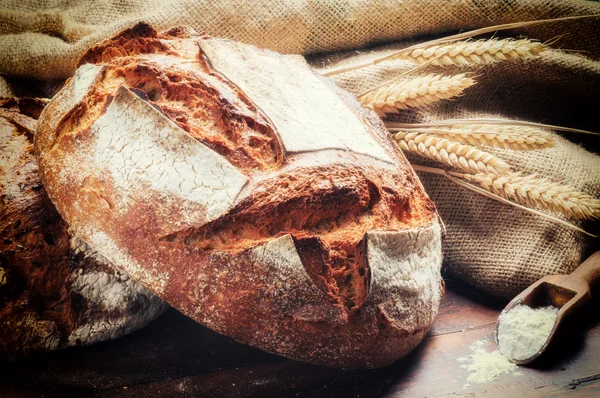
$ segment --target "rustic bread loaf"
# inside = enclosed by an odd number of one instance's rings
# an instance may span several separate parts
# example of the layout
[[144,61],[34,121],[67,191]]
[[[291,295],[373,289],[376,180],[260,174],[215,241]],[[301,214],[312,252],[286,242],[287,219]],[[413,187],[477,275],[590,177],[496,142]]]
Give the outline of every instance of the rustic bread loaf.
[[164,310],[166,304],[121,272],[70,250],[67,228],[47,197],[38,174],[37,163],[33,154],[33,134],[38,116],[46,102],[41,99],[0,99],[0,358],[18,358],[35,351],[46,351],[79,344],[88,344],[121,336],[146,324]]
[[388,365],[413,349],[425,336],[436,314],[442,294],[440,228],[435,207],[402,154],[391,143],[379,118],[328,80],[312,72],[302,57],[282,55],[231,41],[210,38],[181,27],[158,34],[148,25],[140,24],[88,51],[75,75],[43,111],[36,143],[42,178],[53,202],[79,239],[94,252],[122,268],[125,272],[188,316],[217,331],[251,345],[292,358],[330,366],[373,367]]

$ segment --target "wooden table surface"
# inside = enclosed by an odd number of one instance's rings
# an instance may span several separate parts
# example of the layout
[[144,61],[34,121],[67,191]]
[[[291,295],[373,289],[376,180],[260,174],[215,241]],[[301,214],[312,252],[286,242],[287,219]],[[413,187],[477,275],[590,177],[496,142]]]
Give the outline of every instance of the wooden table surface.
[[119,340],[42,355],[16,363],[0,363],[0,397],[55,396],[143,397],[182,396],[205,397],[285,397],[290,396],[323,397],[377,397],[497,396],[506,397],[539,396],[600,396],[600,319],[597,301],[587,308],[578,321],[580,331],[566,332],[559,344],[533,367],[522,367],[519,375],[505,375],[488,384],[472,384],[465,389],[467,372],[456,359],[471,354],[470,344],[482,339],[489,339],[488,350],[494,350],[493,333],[495,321],[505,303],[494,301],[479,295],[469,288],[448,280],[447,292],[435,323],[424,342],[409,355],[391,366],[375,370],[342,370],[319,367],[286,359],[243,345],[209,330],[171,309],[147,327]]

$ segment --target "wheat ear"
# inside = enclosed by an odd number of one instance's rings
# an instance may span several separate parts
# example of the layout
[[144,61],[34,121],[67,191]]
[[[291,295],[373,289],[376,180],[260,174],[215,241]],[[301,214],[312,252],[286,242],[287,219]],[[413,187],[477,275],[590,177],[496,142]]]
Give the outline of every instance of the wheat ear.
[[424,157],[441,162],[445,164],[474,174],[482,172],[496,174],[508,172],[510,168],[506,162],[491,154],[468,145],[465,145],[442,138],[427,134],[406,132],[394,133],[394,138],[398,143],[401,149],[418,154]]
[[452,174],[460,176],[462,174],[450,172],[445,170],[428,166],[419,165],[415,164],[411,164],[414,170],[434,174],[442,175],[458,185],[464,188],[494,200],[520,209],[547,219],[595,238],[599,236],[590,233],[575,225],[555,216],[552,214],[540,211],[520,204],[493,193],[454,176]]
[[555,142],[552,136],[543,130],[531,127],[500,125],[473,124],[471,125],[452,125],[445,127],[433,128],[435,127],[413,128],[390,128],[389,131],[407,131],[431,134],[440,137],[477,147],[485,146],[516,150],[533,150],[546,148],[555,146]]
[[600,17],[600,14],[594,14],[590,15],[586,15],[540,20],[529,21],[504,24],[491,26],[448,36],[441,38],[414,45],[399,51],[396,51],[386,55],[351,65],[345,66],[335,67],[321,73],[325,76],[331,76],[366,67],[374,65],[396,57],[398,53],[403,52],[411,51],[418,48],[425,48],[444,43],[455,42],[461,40],[470,38],[478,35],[510,29],[514,29],[542,24],[571,20]]
[[522,59],[535,57],[548,48],[544,44],[526,39],[516,40],[506,39],[500,40],[493,39],[489,40],[469,41],[462,41],[450,43],[438,44],[423,48],[417,48],[412,50],[400,51],[395,58],[409,60],[420,63],[426,62],[436,57],[430,64],[439,66],[458,65],[468,65],[497,62],[512,59]]
[[454,76],[432,75],[421,76],[407,81],[393,83],[359,97],[359,101],[365,106],[374,110],[381,116],[387,113],[396,113],[401,109],[405,109],[423,106],[445,99],[449,99],[462,94],[465,89],[475,84],[475,81],[464,74]]
[[561,214],[578,219],[600,218],[600,200],[579,191],[571,186],[551,181],[546,178],[539,178],[535,175],[524,175],[520,172],[516,173],[508,173],[501,175],[486,173],[468,174],[450,173],[453,176],[477,183],[485,189],[506,199],[510,199],[527,206],[540,208],[557,214]]

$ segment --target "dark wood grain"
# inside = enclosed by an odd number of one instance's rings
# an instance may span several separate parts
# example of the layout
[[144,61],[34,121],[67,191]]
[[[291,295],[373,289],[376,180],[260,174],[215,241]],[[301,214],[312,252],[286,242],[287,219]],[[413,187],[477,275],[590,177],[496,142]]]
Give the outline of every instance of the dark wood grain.
[[589,306],[571,329],[563,332],[560,342],[534,366],[521,369],[521,376],[506,375],[491,383],[473,385],[463,389],[467,375],[457,358],[471,354],[469,347],[476,340],[488,340],[488,350],[494,349],[493,331],[496,318],[505,303],[489,299],[450,280],[448,291],[434,325],[424,342],[411,354],[389,367],[373,370],[345,370],[324,368],[289,360],[248,347],[210,331],[172,310],[144,329],[119,340],[35,357],[15,364],[0,363],[0,397],[88,395],[103,397],[151,397],[174,396],[207,397],[309,397],[356,396],[360,397],[399,396],[417,397],[444,396],[561,396],[568,393],[584,396],[598,396],[600,392],[600,324],[597,311],[597,302]]
[[145,328],[120,339],[85,347],[70,348],[65,350],[35,357],[28,360],[10,364],[4,363],[0,365],[0,397],[12,391],[28,390],[41,391],[58,395],[67,392],[85,393],[102,389],[117,388],[126,385],[138,384],[250,365],[283,360],[278,357],[239,343],[206,328],[170,308],[165,314]]

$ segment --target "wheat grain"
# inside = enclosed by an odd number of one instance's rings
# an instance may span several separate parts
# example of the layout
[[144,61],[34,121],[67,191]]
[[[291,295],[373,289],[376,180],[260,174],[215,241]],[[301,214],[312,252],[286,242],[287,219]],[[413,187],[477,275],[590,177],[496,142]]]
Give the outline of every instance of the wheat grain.
[[413,45],[403,50],[393,52],[387,55],[365,61],[351,65],[345,66],[334,67],[321,73],[325,76],[331,76],[378,64],[387,60],[395,58],[399,52],[409,52],[418,48],[425,48],[444,43],[449,43],[458,41],[463,39],[467,39],[482,34],[496,32],[509,29],[515,29],[524,27],[561,21],[574,20],[588,18],[597,18],[600,14],[593,14],[591,15],[586,15],[539,20],[512,23],[490,26],[456,34]]
[[550,220],[564,226],[592,237],[596,238],[599,237],[584,230],[578,226],[558,217],[551,213],[541,211],[518,203],[507,199],[494,193],[472,184],[459,178],[462,174],[433,167],[411,163],[412,168],[417,171],[442,175],[458,185],[473,192],[505,204],[509,205]]
[[359,97],[359,101],[365,106],[374,110],[381,116],[387,113],[396,113],[401,109],[405,109],[423,106],[445,99],[449,99],[462,94],[465,89],[475,84],[475,81],[464,74],[454,76],[432,75],[421,76],[407,81],[393,83],[382,87]]
[[548,48],[544,44],[526,39],[515,40],[507,39],[500,40],[490,39],[491,40],[463,41],[433,45],[423,48],[416,48],[411,50],[401,51],[396,54],[396,58],[400,59],[411,60],[419,63],[423,63],[435,58],[430,64],[440,66],[457,65],[469,65],[498,62],[510,59],[522,59],[535,57]]
[[409,128],[403,130],[431,134],[440,137],[477,147],[486,146],[517,150],[530,150],[541,149],[555,146],[555,142],[552,136],[543,130],[534,127],[486,124],[466,124],[461,125],[452,125],[436,128],[431,127],[417,128]]
[[600,218],[600,200],[579,191],[571,186],[551,181],[546,178],[539,178],[535,175],[524,175],[520,172],[500,175],[488,173],[466,174],[450,173],[449,174],[477,183],[485,189],[506,199],[510,199],[527,206],[540,208],[557,214],[561,214],[578,219]]
[[394,135],[394,138],[398,143],[401,149],[415,153],[427,158],[438,161],[450,166],[472,173],[478,173],[482,172],[495,174],[507,172],[511,169],[506,162],[491,154],[468,145],[465,145],[427,134],[406,132],[399,132]]

